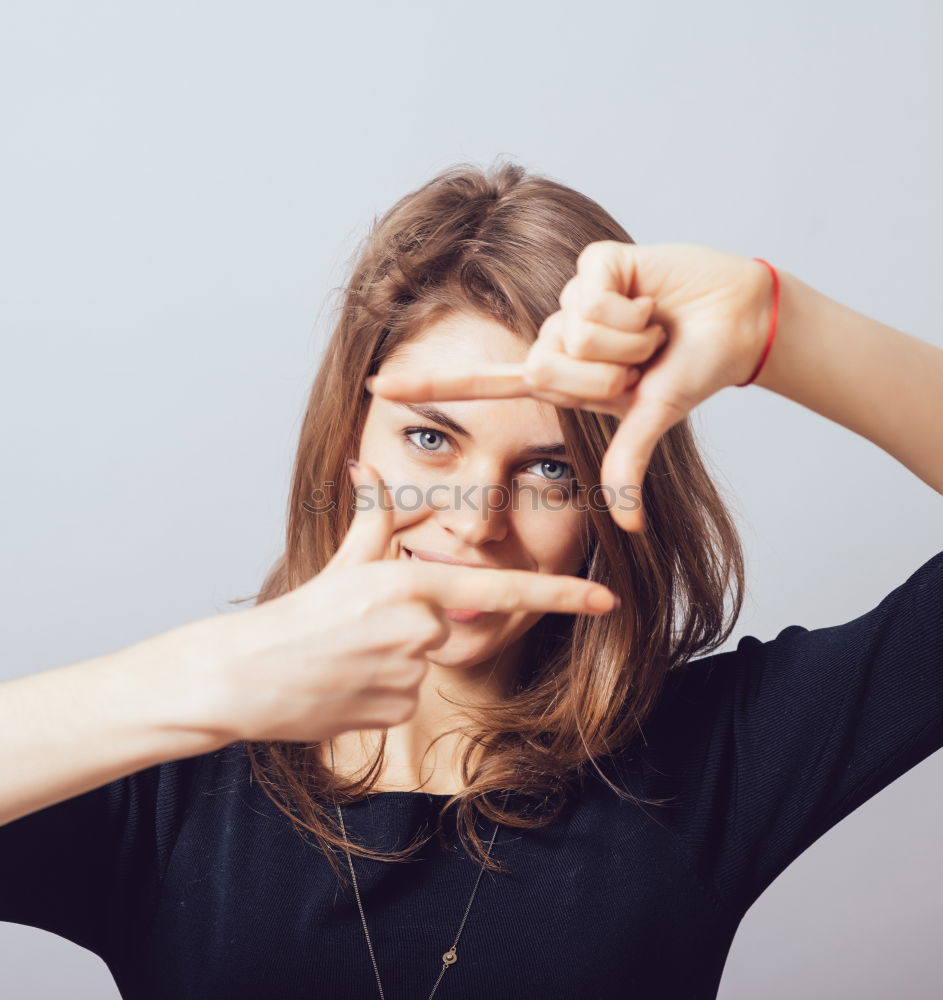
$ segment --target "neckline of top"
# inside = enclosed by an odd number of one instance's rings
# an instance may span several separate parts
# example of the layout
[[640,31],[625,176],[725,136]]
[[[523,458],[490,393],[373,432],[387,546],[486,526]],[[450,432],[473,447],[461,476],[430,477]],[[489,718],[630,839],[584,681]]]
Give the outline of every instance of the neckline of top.
[[364,798],[383,797],[404,797],[408,798],[425,797],[439,799],[446,799],[451,798],[453,793],[433,793],[420,790],[382,790],[368,792]]

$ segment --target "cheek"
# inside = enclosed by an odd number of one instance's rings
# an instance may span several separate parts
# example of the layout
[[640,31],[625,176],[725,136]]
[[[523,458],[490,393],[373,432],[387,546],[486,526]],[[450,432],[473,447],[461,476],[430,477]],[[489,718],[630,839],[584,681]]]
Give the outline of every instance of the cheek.
[[582,514],[571,509],[528,512],[520,521],[519,530],[525,546],[537,571],[558,574],[575,575],[582,566],[583,558],[583,544],[580,534]]

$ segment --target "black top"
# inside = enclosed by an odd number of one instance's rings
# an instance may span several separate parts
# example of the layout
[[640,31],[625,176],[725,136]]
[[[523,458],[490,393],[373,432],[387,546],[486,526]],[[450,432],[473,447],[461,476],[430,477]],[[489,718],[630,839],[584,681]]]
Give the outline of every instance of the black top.
[[[493,855],[511,869],[507,875],[484,873],[453,964],[438,987],[436,998],[714,998],[732,939],[745,912],[770,883],[815,840],[880,790],[943,745],[943,555],[940,551],[869,612],[843,625],[812,630],[792,624],[767,643],[746,635],[733,651],[702,657],[669,676],[657,709],[644,728],[647,743],[606,762],[603,769],[629,790],[648,796],[676,795],[677,806],[640,808],[619,798],[595,777],[556,823],[534,832],[500,829]],[[124,998],[139,1000],[338,1000],[379,996],[352,888],[339,888],[324,856],[302,838],[249,777],[248,762],[238,743],[219,751],[149,768],[0,827],[0,918],[49,930],[92,950],[106,961]],[[433,837],[418,860],[400,864],[353,859],[387,1000],[426,1000],[461,920],[479,868],[462,850],[445,852]],[[344,809],[349,834],[383,849],[405,846],[448,796],[387,791]],[[487,843],[494,826],[481,820],[479,830]]]

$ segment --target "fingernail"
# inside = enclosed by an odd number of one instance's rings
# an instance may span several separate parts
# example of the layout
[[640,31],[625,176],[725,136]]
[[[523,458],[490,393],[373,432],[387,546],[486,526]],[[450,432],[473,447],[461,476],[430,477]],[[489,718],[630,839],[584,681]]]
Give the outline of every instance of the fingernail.
[[373,387],[375,383],[376,377],[375,375],[366,378],[365,383],[365,387],[367,391],[373,393]]
[[619,607],[621,604],[619,597],[602,588],[593,591],[588,597],[587,602],[590,608],[597,611],[609,611]]

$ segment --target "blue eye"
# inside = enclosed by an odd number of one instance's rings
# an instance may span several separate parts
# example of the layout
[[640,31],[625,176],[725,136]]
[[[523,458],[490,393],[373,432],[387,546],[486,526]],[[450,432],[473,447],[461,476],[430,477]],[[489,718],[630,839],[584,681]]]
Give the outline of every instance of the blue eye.
[[425,442],[416,446],[426,451],[435,452],[441,450],[437,447],[425,447],[430,437],[439,439],[444,442],[447,438],[442,432],[430,427],[415,427],[405,429],[403,433],[406,438],[415,445],[413,439],[413,435],[419,434]]
[[[450,441],[449,434],[429,426],[414,426],[402,429],[402,434],[412,447],[430,454],[449,453],[442,446]],[[540,466],[542,471],[535,473],[547,482],[565,484],[568,488],[576,478],[572,464],[554,459],[543,459],[531,464],[528,469]],[[418,435],[419,439],[418,444],[414,437]],[[550,467],[549,473],[545,467]]]
[[573,470],[570,464],[550,459],[545,459],[535,463],[535,465],[556,467],[558,473],[553,475],[542,473],[543,477],[550,481],[555,482],[566,480],[573,478]]

